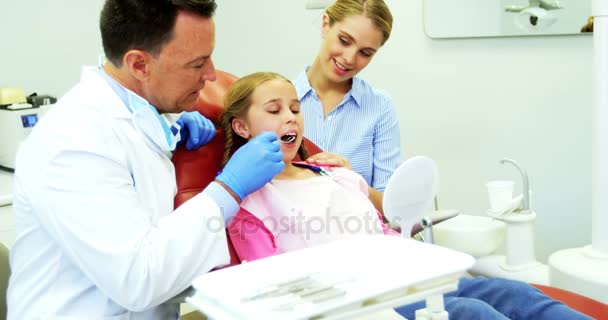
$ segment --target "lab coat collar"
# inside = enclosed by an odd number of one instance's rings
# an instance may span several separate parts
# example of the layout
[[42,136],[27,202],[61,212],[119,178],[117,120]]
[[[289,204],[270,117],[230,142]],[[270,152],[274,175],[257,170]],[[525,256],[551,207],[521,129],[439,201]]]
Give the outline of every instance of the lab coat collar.
[[89,106],[98,110],[98,111],[111,117],[126,119],[131,119],[140,132],[146,136],[153,147],[157,148],[163,152],[169,152],[175,149],[176,144],[181,138],[179,131],[179,125],[174,124],[176,132],[171,131],[167,124],[161,117],[157,110],[143,98],[121,86],[101,70],[97,67],[83,67],[81,78],[81,84],[84,89],[86,95],[101,97],[99,101],[96,101]]
[[102,76],[98,72],[97,67],[91,66],[86,66],[82,68],[80,84],[83,84],[84,91],[92,91],[87,94],[92,97],[101,97],[100,101],[92,101],[91,106],[99,110],[104,113],[116,118],[132,118],[132,115],[128,108],[123,101]]

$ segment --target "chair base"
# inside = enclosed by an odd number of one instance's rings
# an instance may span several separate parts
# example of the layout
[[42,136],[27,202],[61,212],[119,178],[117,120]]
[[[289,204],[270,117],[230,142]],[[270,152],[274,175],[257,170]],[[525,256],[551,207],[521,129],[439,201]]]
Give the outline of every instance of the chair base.
[[516,266],[508,266],[506,263],[506,257],[503,255],[492,255],[478,258],[474,266],[469,271],[472,275],[492,277],[499,277],[533,283],[548,285],[549,283],[549,271],[547,265],[534,261],[528,264]]
[[549,257],[550,273],[550,279],[551,285],[561,288],[595,299],[604,303],[608,303],[608,273],[605,272],[608,270],[608,257],[599,255],[594,255],[589,247],[562,250],[555,252]]

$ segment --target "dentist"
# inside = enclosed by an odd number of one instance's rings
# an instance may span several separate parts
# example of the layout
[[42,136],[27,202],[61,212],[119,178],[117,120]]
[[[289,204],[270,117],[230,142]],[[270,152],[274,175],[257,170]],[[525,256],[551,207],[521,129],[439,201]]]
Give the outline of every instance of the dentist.
[[[265,133],[240,148],[209,187],[174,211],[173,198],[176,191],[175,173],[169,155],[179,141],[192,149],[209,141],[216,129],[194,110],[199,92],[207,81],[215,81],[215,71],[211,56],[215,45],[214,0],[183,0],[161,1],[131,0],[107,0],[101,13],[100,26],[103,45],[107,61],[103,66],[84,68],[80,80],[37,125],[22,146],[17,157],[15,177],[14,206],[16,217],[16,241],[11,251],[11,276],[8,293],[8,319],[179,319],[179,304],[166,302],[187,288],[195,277],[230,261],[224,225],[237,213],[240,200],[272,179],[284,166],[276,134]],[[168,125],[159,114],[184,112],[176,124]]]

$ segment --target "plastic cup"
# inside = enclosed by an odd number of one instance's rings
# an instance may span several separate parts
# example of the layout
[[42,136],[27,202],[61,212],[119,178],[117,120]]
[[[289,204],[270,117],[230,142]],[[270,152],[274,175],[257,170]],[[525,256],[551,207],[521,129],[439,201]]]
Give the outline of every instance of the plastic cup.
[[513,197],[514,186],[514,182],[509,180],[496,180],[494,181],[489,181],[486,185],[488,191],[491,210],[495,212],[498,212],[506,208],[510,203]]

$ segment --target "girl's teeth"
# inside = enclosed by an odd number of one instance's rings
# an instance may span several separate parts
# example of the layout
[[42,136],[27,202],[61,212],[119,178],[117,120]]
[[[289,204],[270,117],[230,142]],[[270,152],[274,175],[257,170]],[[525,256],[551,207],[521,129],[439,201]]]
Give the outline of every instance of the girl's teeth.
[[283,135],[281,138],[282,141],[287,143],[291,143],[295,142],[296,136],[297,135],[293,133],[290,133]]

